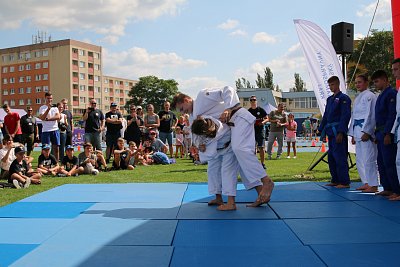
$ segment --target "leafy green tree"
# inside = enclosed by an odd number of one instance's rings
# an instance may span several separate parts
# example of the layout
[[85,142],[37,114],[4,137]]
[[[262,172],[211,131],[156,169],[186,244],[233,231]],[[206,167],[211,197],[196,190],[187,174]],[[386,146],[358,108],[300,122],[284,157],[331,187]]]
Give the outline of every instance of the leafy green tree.
[[[379,69],[385,70],[388,74],[391,84],[394,85],[395,83],[393,76],[391,74],[391,63],[394,59],[393,36],[393,31],[384,31],[372,30],[370,36],[359,41],[356,41],[354,51],[347,60],[347,74],[348,82],[352,82],[349,86],[349,88],[355,88],[354,84],[354,80],[357,74],[367,74],[371,76],[373,72]],[[358,67],[355,69],[357,62],[360,57],[360,61]],[[355,70],[353,81],[350,80]],[[365,48],[363,48],[365,42]]]
[[257,77],[256,84],[257,88],[266,88],[274,90],[275,89],[273,81],[273,74],[270,68],[268,67],[267,66],[264,70],[264,77],[263,77],[258,73],[257,72]]
[[178,88],[178,84],[175,80],[171,79],[167,80],[160,79],[155,76],[147,76],[143,77],[140,77],[138,82],[133,86],[128,95],[132,98],[126,103],[125,107],[128,108],[130,104],[139,105],[145,106],[149,104],[153,104],[156,111],[162,109],[164,101],[167,100],[171,101],[174,95],[179,92]]
[[306,91],[305,86],[305,84],[303,80],[300,76],[300,74],[296,73],[294,75],[295,81],[293,89],[294,92],[299,92]]
[[245,88],[254,88],[253,84],[252,86],[250,82],[251,81],[249,81],[245,78],[243,77],[237,80],[236,81],[236,86],[237,90],[239,90]]

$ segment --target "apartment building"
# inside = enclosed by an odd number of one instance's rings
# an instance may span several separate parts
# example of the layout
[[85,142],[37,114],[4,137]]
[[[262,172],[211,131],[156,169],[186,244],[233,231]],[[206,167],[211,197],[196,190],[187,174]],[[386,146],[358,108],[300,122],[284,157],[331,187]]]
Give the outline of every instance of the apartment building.
[[43,42],[30,45],[0,49],[0,104],[8,103],[13,108],[24,108],[30,104],[36,112],[44,101],[44,92],[51,91],[56,102],[64,98],[69,99],[69,109],[76,115],[81,115],[88,105],[90,99],[95,98],[100,109],[108,111],[111,101],[123,106],[129,98],[128,93],[136,81],[127,79],[105,76],[102,72],[102,47],[74,40],[68,39],[59,41]]

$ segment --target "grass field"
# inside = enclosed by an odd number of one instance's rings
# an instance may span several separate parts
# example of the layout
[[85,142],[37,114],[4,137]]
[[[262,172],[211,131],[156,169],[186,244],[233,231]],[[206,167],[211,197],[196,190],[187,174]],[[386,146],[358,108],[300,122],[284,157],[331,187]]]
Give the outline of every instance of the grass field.
[[[32,185],[27,189],[16,190],[7,188],[0,190],[0,207],[27,197],[50,189],[64,184],[93,183],[126,183],[143,182],[147,183],[176,182],[207,182],[206,165],[195,165],[188,159],[177,159],[177,163],[170,165],[163,165],[141,166],[132,171],[120,171],[102,172],[96,176],[85,175],[77,177],[43,177],[41,186]],[[274,159],[266,162],[268,175],[275,181],[330,181],[330,176],[327,163],[322,162],[312,171],[308,172],[307,169],[315,156],[316,161],[322,156],[322,153],[298,153],[297,159],[286,159],[285,157],[279,160]],[[359,181],[357,170],[353,167],[350,172],[351,181]],[[32,154],[36,159],[39,155],[39,151]],[[33,166],[38,165],[34,161]],[[353,154],[353,161],[355,161]]]

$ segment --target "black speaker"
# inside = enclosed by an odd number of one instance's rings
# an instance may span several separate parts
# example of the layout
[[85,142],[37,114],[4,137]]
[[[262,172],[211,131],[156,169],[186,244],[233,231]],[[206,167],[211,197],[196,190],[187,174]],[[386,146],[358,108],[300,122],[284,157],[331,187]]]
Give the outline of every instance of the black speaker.
[[331,26],[331,40],[335,50],[337,54],[350,54],[353,52],[354,42],[354,24],[344,22],[340,22]]

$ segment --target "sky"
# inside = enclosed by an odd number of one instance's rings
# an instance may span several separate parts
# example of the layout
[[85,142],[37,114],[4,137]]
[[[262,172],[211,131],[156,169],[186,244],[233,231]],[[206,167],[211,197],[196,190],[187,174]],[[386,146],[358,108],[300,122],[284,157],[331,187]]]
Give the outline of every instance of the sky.
[[[163,79],[175,79],[179,84],[179,90],[194,97],[200,89],[227,85],[234,86],[237,78],[246,77],[254,86],[257,73],[263,74],[265,67],[269,67],[274,75],[274,83],[279,85],[281,90],[287,91],[294,86],[294,73],[298,73],[306,83],[308,90],[312,90],[305,62],[294,25],[293,19],[301,19],[308,20],[320,26],[330,38],[331,25],[342,21],[354,24],[356,38],[366,36],[370,25],[377,0],[305,0],[301,1],[289,0],[116,0],[0,0],[0,48],[14,47],[32,43],[32,36],[41,30],[51,35],[52,40],[73,39],[103,46],[103,75],[108,75],[136,80],[141,76],[154,75]],[[390,0],[380,0],[378,10],[372,28],[380,30],[392,30]]]

